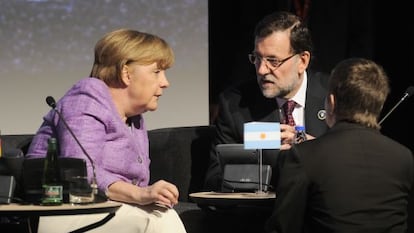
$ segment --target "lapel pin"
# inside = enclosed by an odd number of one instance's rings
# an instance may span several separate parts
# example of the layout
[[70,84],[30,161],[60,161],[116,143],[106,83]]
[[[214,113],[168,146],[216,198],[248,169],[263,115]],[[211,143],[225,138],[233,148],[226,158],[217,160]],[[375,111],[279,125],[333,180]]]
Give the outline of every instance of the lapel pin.
[[324,110],[319,110],[317,114],[318,119],[321,120],[325,120],[326,118],[326,111]]

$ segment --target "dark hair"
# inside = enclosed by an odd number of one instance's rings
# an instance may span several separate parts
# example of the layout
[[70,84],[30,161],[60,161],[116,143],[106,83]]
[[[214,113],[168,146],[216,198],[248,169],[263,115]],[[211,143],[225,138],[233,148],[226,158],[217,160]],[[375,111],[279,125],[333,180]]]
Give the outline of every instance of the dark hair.
[[330,80],[328,93],[334,95],[336,104],[334,109],[334,113],[338,121],[342,120],[361,124],[373,128],[378,128],[380,127],[377,121],[382,109],[384,103],[389,93],[389,81],[385,72],[381,66],[370,60],[362,58],[349,58],[338,63],[332,71]]
[[290,41],[292,53],[300,53],[306,51],[312,53],[313,48],[313,44],[311,34],[309,29],[304,24],[299,17],[289,12],[282,11],[278,11],[264,17],[261,21],[259,21],[255,28],[254,33],[255,38],[262,38],[266,37],[270,35],[274,32],[281,31],[290,30]]

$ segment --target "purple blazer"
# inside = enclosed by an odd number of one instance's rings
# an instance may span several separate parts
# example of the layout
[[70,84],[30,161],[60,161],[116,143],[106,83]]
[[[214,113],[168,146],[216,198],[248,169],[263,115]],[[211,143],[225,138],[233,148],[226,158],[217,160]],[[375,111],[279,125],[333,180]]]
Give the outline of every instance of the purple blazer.
[[[94,78],[84,78],[75,84],[57,103],[56,109],[62,114],[71,129],[94,162],[99,190],[105,192],[110,184],[121,180],[141,186],[147,186],[149,181],[149,145],[147,132],[142,115],[138,115],[128,119],[128,124],[122,121],[114,104],[107,85],[101,80]],[[92,168],[88,159],[54,110],[50,110],[44,117],[43,122],[32,141],[27,156],[30,158],[45,157],[47,149],[47,141],[49,137],[57,137],[60,149],[60,156],[86,159],[88,170],[88,178],[92,178]]]

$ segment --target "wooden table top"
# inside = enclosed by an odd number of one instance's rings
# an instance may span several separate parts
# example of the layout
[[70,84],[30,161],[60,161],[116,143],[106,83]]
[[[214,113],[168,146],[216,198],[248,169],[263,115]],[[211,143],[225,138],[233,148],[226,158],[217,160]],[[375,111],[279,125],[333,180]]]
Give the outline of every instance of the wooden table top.
[[56,206],[46,206],[30,204],[27,205],[23,204],[12,203],[8,204],[0,204],[0,215],[22,215],[26,216],[35,215],[41,216],[60,215],[90,214],[101,213],[113,213],[117,211],[121,207],[122,203],[117,202],[113,201],[106,201],[102,202],[96,203],[77,205],[73,204],[64,204]]

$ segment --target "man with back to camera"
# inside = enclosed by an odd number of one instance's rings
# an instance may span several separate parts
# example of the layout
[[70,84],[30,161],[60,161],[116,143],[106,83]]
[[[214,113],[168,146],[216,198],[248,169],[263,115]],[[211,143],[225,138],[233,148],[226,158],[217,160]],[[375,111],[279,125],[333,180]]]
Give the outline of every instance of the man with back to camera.
[[382,67],[370,60],[359,58],[350,58],[339,63],[332,71],[326,103],[326,121],[330,129],[323,135],[313,140],[294,145],[290,150],[280,151],[278,164],[280,173],[280,179],[276,188],[277,197],[272,215],[266,225],[266,231],[273,233],[295,233],[360,232],[369,233],[388,232],[407,232],[407,222],[409,198],[412,198],[412,188],[414,177],[413,153],[405,146],[381,134],[378,119],[389,91],[388,77]]

